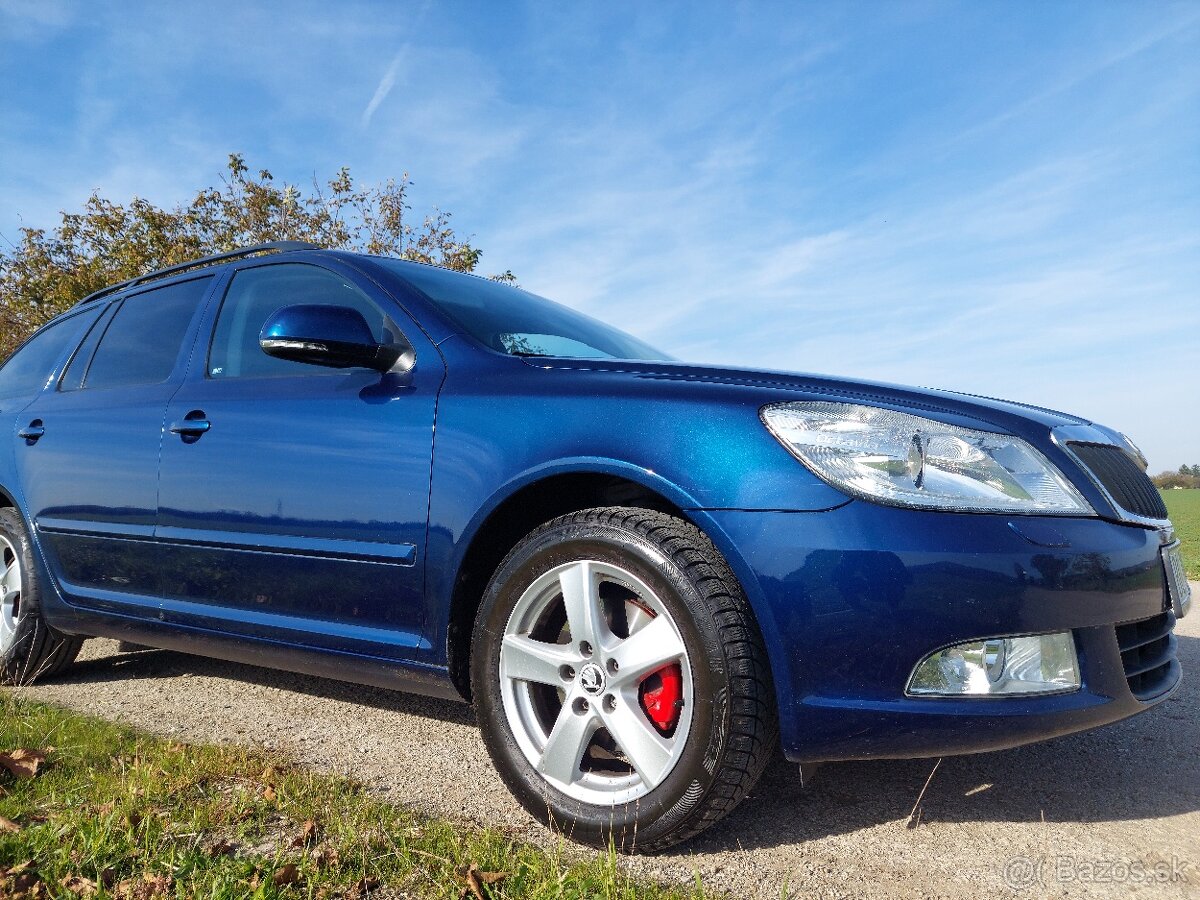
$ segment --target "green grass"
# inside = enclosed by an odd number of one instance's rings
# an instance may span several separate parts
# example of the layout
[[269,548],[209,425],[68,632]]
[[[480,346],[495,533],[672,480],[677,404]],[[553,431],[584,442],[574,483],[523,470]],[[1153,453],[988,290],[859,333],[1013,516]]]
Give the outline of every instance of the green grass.
[[1161,492],[1169,512],[1171,520],[1181,541],[1183,558],[1189,579],[1200,580],[1200,489],[1186,489],[1182,490],[1165,490]]
[[62,882],[76,875],[100,886],[94,897],[147,897],[156,884],[163,896],[182,898],[314,898],[381,896],[386,897],[459,897],[464,866],[507,875],[482,893],[493,898],[586,898],[667,900],[706,896],[701,886],[686,892],[631,879],[617,854],[589,854],[562,843],[547,851],[514,840],[497,831],[430,819],[374,798],[358,783],[295,766],[280,757],[240,748],[182,745],[69,711],[4,694],[0,696],[0,751],[54,747],[34,779],[18,780],[0,768],[0,815],[20,826],[17,832],[0,831],[0,872],[31,860],[31,866],[0,882],[0,897],[9,897],[35,874],[48,892],[36,896],[75,897]]

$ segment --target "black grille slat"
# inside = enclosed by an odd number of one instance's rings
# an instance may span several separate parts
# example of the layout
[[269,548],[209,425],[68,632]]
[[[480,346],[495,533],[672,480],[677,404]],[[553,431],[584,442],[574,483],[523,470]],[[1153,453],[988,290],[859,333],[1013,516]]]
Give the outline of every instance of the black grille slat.
[[1163,499],[1146,474],[1127,452],[1116,446],[1081,442],[1070,442],[1069,447],[1121,508],[1136,515],[1153,519],[1166,519],[1168,515]]
[[1140,647],[1170,634],[1174,626],[1174,622],[1166,614],[1149,619],[1118,626],[1117,632],[1120,648],[1122,652]]
[[1166,692],[1178,681],[1179,667],[1176,658],[1176,639],[1172,633],[1175,623],[1175,616],[1169,611],[1147,619],[1118,625],[1115,630],[1123,668],[1131,692],[1139,700],[1148,701]]
[[1129,651],[1131,658],[1127,660],[1123,653],[1123,663],[1127,677],[1133,677],[1157,668],[1169,662],[1175,655],[1176,641],[1173,635],[1169,635],[1134,651]]

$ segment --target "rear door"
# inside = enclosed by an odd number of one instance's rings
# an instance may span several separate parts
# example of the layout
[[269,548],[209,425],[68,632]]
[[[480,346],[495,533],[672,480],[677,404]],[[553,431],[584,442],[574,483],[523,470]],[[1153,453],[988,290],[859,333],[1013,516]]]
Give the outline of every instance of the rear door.
[[101,312],[99,308],[93,307],[59,319],[43,328],[25,342],[0,365],[0,434],[4,439],[0,443],[0,483],[14,501],[21,496],[19,480],[15,472],[15,447],[33,439],[37,426],[30,430],[31,420],[22,413],[59,373],[62,365],[75,349],[86,330],[94,323]]
[[211,274],[148,289],[111,303],[89,332],[54,389],[44,392],[21,413],[21,421],[34,437],[18,441],[15,459],[27,505],[52,572],[68,601],[77,606],[137,616],[157,616],[161,573],[152,542],[157,510],[157,475],[164,414],[168,398],[178,387],[202,304],[215,278]]
[[[318,648],[392,658],[410,658],[423,653],[423,566],[435,406],[444,371],[440,355],[400,307],[369,280],[336,263],[265,262],[236,268],[212,323],[203,327],[211,346],[198,349],[186,381],[169,404],[162,455],[157,536],[164,561],[164,615],[167,622]],[[416,350],[416,366],[410,373],[384,375],[364,369],[331,369],[268,357],[257,340],[267,318],[281,307],[298,304],[344,305],[360,311],[382,340],[399,331]]]

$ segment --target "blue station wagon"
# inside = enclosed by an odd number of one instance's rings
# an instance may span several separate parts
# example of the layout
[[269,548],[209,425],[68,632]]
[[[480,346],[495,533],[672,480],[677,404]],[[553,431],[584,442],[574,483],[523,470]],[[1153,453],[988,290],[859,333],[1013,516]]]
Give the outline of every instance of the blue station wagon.
[[502,778],[531,814],[588,843],[654,851],[699,833],[736,807],[778,749],[795,762],[938,756],[1005,748],[1117,721],[1164,701],[1181,681],[1172,629],[1190,602],[1173,529],[1137,448],[1123,434],[1071,415],[1000,400],[837,378],[681,364],[617,329],[508,285],[410,262],[278,241],[175,266],[101,290],[40,329],[0,369],[0,551],[0,675],[11,684],[62,673],[89,635],[474,702],[486,745]]

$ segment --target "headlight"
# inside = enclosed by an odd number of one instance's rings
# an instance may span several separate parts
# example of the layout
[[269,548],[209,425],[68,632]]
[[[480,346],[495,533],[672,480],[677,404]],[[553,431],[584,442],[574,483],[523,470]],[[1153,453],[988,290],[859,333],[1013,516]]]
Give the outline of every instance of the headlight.
[[769,405],[761,411],[762,420],[775,437],[820,478],[848,494],[888,504],[931,509],[1088,515],[1093,511],[1081,495],[1041,453],[1021,438],[949,425],[915,415],[843,402],[808,401]]
[[929,655],[916,667],[907,686],[909,696],[932,696],[943,697],[1023,695],[1072,691],[1080,688],[1079,668],[1071,632],[1009,638],[995,638],[956,645]]

